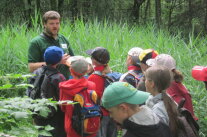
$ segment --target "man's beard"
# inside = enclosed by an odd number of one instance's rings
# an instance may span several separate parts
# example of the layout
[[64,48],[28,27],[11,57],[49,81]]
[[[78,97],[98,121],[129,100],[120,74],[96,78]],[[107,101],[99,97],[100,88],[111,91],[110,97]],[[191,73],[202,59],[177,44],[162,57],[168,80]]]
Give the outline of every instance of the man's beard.
[[53,36],[57,36],[57,35],[59,31],[58,29],[56,34],[54,34],[48,29],[46,28],[45,27],[44,31],[46,34],[53,37]]

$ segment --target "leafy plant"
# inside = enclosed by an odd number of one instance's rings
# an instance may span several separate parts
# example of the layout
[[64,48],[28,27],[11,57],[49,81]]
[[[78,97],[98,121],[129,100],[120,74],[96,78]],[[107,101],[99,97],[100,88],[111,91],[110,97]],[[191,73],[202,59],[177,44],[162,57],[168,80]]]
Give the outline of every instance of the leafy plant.
[[[70,101],[65,101],[59,102],[53,101],[50,99],[44,99],[32,100],[31,98],[25,97],[17,97],[15,98],[8,98],[10,99],[4,98],[0,98],[0,132],[3,132],[7,134],[17,135],[18,136],[24,134],[34,134],[36,133],[47,136],[51,134],[47,131],[49,131],[53,129],[54,128],[49,125],[45,126],[46,127],[38,126],[34,126],[32,123],[32,116],[40,116],[46,118],[50,114],[51,110],[52,109],[48,109],[52,107],[56,109],[57,109],[57,105],[61,104],[65,104],[69,105],[74,103]],[[30,124],[27,123],[29,122]]]

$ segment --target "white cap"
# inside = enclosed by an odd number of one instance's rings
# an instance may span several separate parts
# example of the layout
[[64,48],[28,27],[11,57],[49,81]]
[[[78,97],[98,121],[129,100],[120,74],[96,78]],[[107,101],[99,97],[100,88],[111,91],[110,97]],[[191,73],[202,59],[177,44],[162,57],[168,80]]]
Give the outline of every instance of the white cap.
[[86,60],[88,63],[92,65],[92,61],[90,57],[87,57]]
[[147,60],[146,64],[149,66],[160,65],[164,66],[171,70],[176,69],[176,63],[175,59],[171,56],[167,54],[160,54],[159,56],[158,54],[156,58]]
[[143,50],[144,49],[137,47],[135,47],[133,48],[128,51],[128,55],[133,56],[139,56],[140,54]]
[[70,56],[66,61],[67,66],[70,66],[72,62],[73,62],[80,59],[85,59],[85,57],[83,56]]

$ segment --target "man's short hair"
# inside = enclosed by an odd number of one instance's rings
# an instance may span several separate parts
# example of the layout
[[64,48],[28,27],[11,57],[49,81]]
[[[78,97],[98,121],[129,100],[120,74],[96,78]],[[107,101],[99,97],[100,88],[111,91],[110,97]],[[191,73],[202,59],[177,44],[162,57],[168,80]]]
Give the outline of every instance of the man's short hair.
[[60,14],[58,12],[54,11],[48,11],[43,15],[42,22],[43,20],[43,24],[48,23],[46,22],[50,19],[60,19]]

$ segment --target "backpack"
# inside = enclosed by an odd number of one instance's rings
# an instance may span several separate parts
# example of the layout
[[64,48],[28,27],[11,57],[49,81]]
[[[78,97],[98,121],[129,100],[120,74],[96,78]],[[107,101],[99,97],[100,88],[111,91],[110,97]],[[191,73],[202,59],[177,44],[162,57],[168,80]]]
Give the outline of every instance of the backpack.
[[29,84],[33,85],[33,88],[29,87],[27,90],[27,95],[33,99],[38,99],[43,97],[41,97],[42,89],[43,87],[47,87],[46,86],[42,84],[46,84],[51,81],[50,78],[53,75],[58,73],[58,71],[56,71],[50,74],[47,74],[47,68],[48,70],[47,66],[42,66],[44,67],[38,68],[34,73],[37,75],[33,77],[29,80]]
[[94,74],[98,75],[104,78],[105,79],[104,84],[104,88],[109,87],[107,86],[114,82],[119,81],[119,80],[122,75],[122,73],[116,72],[109,73],[105,75],[103,75],[98,71],[94,71]]
[[[191,114],[188,110],[183,107],[185,102],[185,100],[183,97],[178,105],[178,110],[179,114],[178,118],[182,124],[183,127],[182,127],[184,130],[184,135],[187,137],[199,137],[199,126],[197,122],[196,122]],[[182,134],[181,136],[183,136]]]
[[86,88],[85,88],[82,90],[74,96],[74,100],[72,100],[79,103],[75,104],[74,103],[74,107],[72,117],[72,126],[75,131],[80,135],[83,137],[84,136],[90,135],[98,132],[100,125],[101,115],[101,111],[100,107],[97,103],[97,97],[98,99],[96,92],[93,90],[89,90]]
[[141,73],[138,74],[133,71],[129,71],[128,74],[132,75],[135,79],[135,84],[137,89],[140,79],[143,77],[143,74]]

